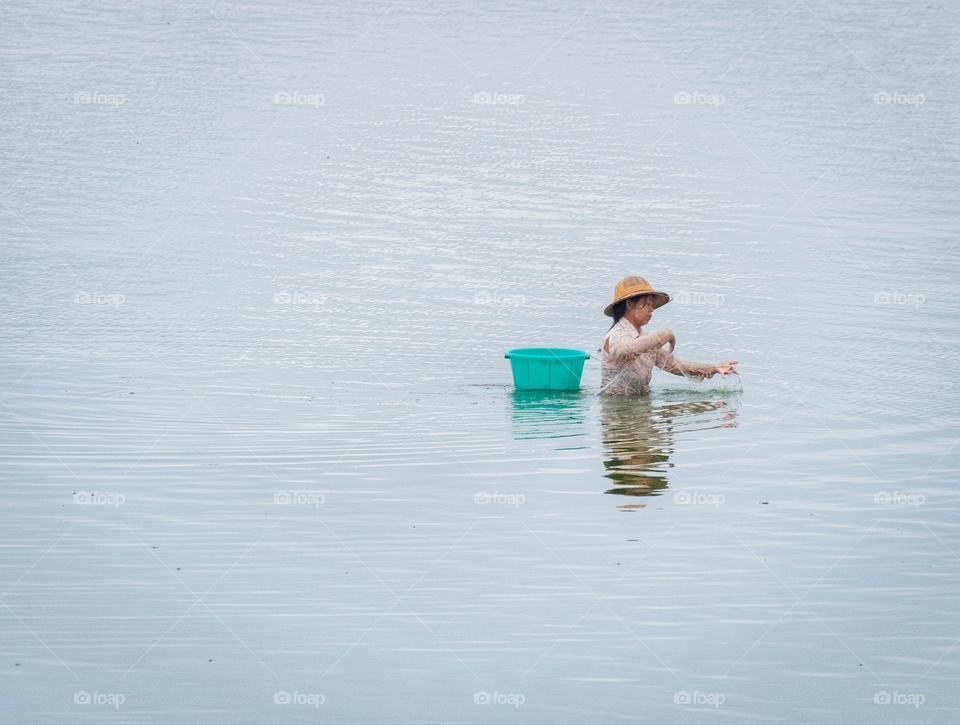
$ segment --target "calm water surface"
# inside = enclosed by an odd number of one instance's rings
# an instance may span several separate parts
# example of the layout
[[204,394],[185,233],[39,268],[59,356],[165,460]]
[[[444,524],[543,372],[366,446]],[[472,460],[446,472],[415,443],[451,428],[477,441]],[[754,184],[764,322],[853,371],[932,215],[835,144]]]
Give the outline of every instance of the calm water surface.
[[[0,151],[4,164],[0,354],[0,691],[10,723],[575,722],[955,723],[960,705],[960,549],[957,428],[958,212],[958,7],[891,2],[571,3],[551,4],[388,2],[342,5],[293,3],[14,3],[4,6]],[[743,384],[692,383],[658,372],[648,400],[601,400],[597,359],[588,360],[580,394],[514,393],[504,349],[547,344],[595,351],[610,322],[600,314],[618,277],[641,273],[675,296],[651,324],[676,330],[679,356],[710,361],[739,358]]]

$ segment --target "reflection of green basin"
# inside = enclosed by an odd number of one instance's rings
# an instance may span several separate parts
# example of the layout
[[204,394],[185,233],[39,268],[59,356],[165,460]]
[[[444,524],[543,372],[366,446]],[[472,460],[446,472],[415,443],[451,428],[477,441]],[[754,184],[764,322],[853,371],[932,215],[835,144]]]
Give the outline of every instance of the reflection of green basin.
[[537,390],[530,391],[522,390],[512,390],[512,420],[513,436],[516,440],[533,439],[553,439],[576,438],[586,435],[585,419],[587,407],[591,399],[578,389],[569,391]]
[[507,351],[504,357],[510,360],[515,387],[519,390],[575,390],[579,388],[584,362],[590,355],[582,350],[559,348],[520,348]]
[[533,390],[514,390],[512,396],[512,403],[514,412],[552,412],[563,413],[581,409],[584,399],[578,390],[555,391]]

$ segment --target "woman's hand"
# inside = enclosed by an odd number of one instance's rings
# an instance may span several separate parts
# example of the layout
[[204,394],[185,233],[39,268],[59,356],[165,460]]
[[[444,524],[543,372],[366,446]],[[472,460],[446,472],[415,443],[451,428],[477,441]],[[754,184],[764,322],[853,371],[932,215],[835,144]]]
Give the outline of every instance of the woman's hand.
[[714,370],[714,374],[726,375],[731,374],[739,374],[735,367],[739,362],[735,360],[727,360],[713,366]]
[[655,333],[660,341],[660,347],[669,343],[669,348],[668,353],[671,354],[675,351],[676,340],[672,330],[666,328]]

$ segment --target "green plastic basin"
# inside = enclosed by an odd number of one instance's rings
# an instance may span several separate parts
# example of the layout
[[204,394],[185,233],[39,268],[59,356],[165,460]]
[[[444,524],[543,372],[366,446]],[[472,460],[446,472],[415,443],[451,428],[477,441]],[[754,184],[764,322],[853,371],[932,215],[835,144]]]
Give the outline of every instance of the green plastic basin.
[[516,389],[521,390],[575,390],[579,388],[584,363],[590,356],[587,352],[575,349],[557,348],[519,348],[507,351],[504,357],[510,360],[513,378]]

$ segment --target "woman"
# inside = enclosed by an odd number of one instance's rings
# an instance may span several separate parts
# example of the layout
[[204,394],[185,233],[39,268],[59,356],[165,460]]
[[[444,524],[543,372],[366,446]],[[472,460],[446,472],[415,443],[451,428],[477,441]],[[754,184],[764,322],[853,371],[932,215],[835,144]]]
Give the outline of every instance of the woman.
[[[703,380],[717,375],[737,374],[735,367],[738,361],[728,360],[715,365],[679,359],[673,356],[676,340],[671,330],[665,329],[645,334],[641,327],[650,321],[654,310],[669,302],[669,295],[653,289],[645,279],[637,276],[626,276],[615,285],[613,301],[604,309],[604,314],[615,319],[605,337],[600,351],[602,356],[602,382],[601,393],[620,395],[648,393],[654,365],[676,375]],[[661,349],[669,343],[669,350]]]

